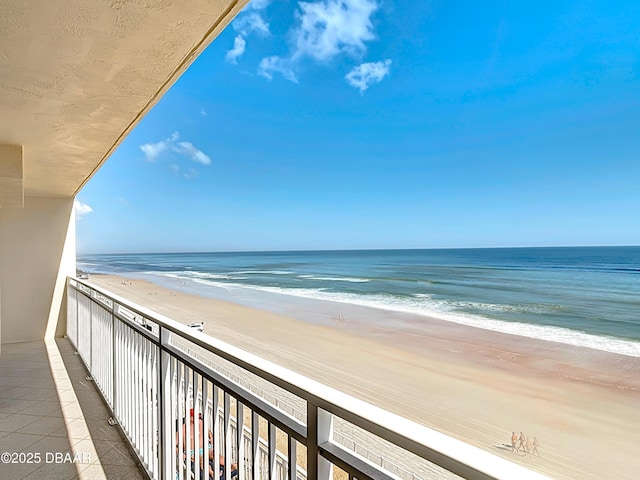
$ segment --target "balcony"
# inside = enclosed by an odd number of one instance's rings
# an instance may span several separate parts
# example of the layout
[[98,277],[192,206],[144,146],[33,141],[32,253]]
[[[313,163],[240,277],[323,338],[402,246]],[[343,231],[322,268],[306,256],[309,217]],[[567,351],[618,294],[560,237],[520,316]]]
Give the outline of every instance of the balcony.
[[4,454],[0,464],[0,478],[25,479],[63,478],[68,479],[98,479],[113,478],[144,479],[146,474],[119,428],[108,425],[110,413],[99,394],[87,378],[87,372],[80,358],[74,355],[75,349],[68,339],[3,344],[0,362],[0,454]]
[[[109,410],[102,415],[99,430],[115,436],[116,427],[105,428],[104,418],[110,415],[122,430],[136,459],[151,479],[219,478],[213,472],[224,471],[222,478],[257,479],[401,479],[436,478],[501,479],[539,479],[545,477],[481,450],[361,401],[227,344],[78,279],[67,281],[68,337],[91,376],[91,381],[76,381],[85,387],[94,382]],[[59,340],[60,350],[73,360],[72,347],[66,340]],[[355,432],[371,440],[352,441],[344,432]],[[77,367],[70,375],[82,379],[88,374]],[[185,426],[196,419],[200,427],[190,429]],[[24,351],[16,357],[18,362],[30,355]],[[51,368],[55,373],[58,360],[51,360]],[[61,407],[68,397],[60,397]],[[105,458],[96,450],[96,457]]]

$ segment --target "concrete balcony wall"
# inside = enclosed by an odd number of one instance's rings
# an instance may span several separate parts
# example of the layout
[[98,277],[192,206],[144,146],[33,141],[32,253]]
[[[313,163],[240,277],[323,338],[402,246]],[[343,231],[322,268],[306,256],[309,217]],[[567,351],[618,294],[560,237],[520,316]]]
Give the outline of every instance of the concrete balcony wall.
[[0,343],[10,343],[32,341],[62,336],[66,333],[66,302],[64,293],[67,275],[75,275],[76,262],[74,198],[26,196],[23,208],[0,208]]

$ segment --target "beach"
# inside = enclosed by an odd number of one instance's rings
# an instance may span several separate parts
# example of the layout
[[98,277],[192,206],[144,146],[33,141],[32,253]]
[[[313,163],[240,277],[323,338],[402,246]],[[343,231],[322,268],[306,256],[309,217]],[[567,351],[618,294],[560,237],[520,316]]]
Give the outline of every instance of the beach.
[[[640,358],[490,331],[451,322],[348,304],[279,296],[287,308],[257,308],[193,294],[183,290],[180,283],[159,285],[144,279],[109,275],[92,275],[89,282],[183,323],[204,322],[206,333],[344,392],[557,479],[635,479],[640,468],[636,450],[640,442],[640,433],[636,427],[640,422]],[[509,443],[512,431],[538,437],[540,457],[529,458],[500,447]],[[404,330],[383,327],[398,322],[410,323],[416,321],[420,329]]]

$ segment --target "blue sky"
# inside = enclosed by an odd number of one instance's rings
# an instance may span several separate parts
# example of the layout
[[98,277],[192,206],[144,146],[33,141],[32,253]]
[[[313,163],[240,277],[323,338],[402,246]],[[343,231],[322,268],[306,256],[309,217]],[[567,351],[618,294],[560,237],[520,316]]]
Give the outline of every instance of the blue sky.
[[194,63],[128,137],[77,197],[78,253],[521,246],[640,244],[640,2],[607,1],[499,2],[327,0],[309,2],[254,0]]

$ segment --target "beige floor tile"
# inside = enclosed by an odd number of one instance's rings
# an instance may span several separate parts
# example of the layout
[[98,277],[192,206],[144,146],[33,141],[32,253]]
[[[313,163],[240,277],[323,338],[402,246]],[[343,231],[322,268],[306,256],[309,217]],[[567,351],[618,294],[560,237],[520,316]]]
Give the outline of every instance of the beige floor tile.
[[61,479],[68,480],[72,480],[78,478],[79,472],[87,468],[87,466],[67,463],[42,463],[38,469],[32,472],[23,479],[26,480]]
[[0,399],[20,399],[25,387],[17,386],[12,386],[10,387],[4,388],[0,390]]
[[76,441],[76,442],[87,437],[87,435],[81,435],[77,433],[76,433],[75,437],[68,434],[67,428],[66,426],[64,427],[59,429],[51,433],[49,436],[54,437],[60,437],[69,438],[71,442],[72,441]]
[[0,378],[0,398],[2,398],[2,394],[1,391],[10,388],[8,387],[13,387],[24,386],[22,385],[29,380],[19,377],[8,376],[4,376]]
[[146,476],[138,467],[134,466],[110,465],[103,465],[102,467],[106,475],[109,480],[148,480]]
[[102,466],[103,465],[96,465],[94,464],[81,471],[78,475],[78,480],[109,480]]
[[0,413],[14,414],[19,412],[25,408],[25,404],[29,402],[19,399],[9,398],[0,399]]
[[[18,377],[25,378],[20,375],[16,374],[13,367],[1,367],[0,365],[0,377],[3,378],[7,378]],[[2,352],[3,360],[7,360],[6,359],[6,355],[4,351],[4,346],[2,347],[3,351]],[[9,362],[5,361],[4,364],[8,363]]]
[[97,440],[118,442],[123,440],[123,436],[118,427],[110,426],[107,422],[107,418],[95,419],[91,419],[89,418],[84,420],[86,420],[92,439]]
[[55,383],[55,388],[59,391],[63,391],[74,388],[73,387],[73,382],[65,378],[66,376],[62,378],[64,379],[57,379]]
[[17,433],[9,433],[0,439],[0,452],[20,452],[25,448],[37,442],[43,438],[42,436],[36,435]]
[[100,458],[98,453],[97,446],[92,439],[84,439],[79,441],[73,445],[74,452],[81,455],[88,455],[92,459],[91,462],[94,462],[95,460]]
[[67,423],[60,429],[55,431],[50,434],[52,436],[61,436],[77,440],[85,439],[91,435],[86,425],[85,419],[73,419]]
[[[93,445],[96,449],[97,457],[91,457],[91,463],[102,463],[102,458],[113,450],[115,449],[115,443],[107,440],[93,440]],[[73,448],[79,448],[76,443]],[[132,457],[132,461],[134,461],[135,457]]]
[[74,418],[72,419],[80,418],[84,418],[84,414],[82,409],[79,404],[71,402],[65,406],[63,411],[65,418]]
[[118,448],[112,448],[109,452],[100,455],[100,463],[104,465],[114,465],[135,466],[137,462],[132,459],[130,455],[126,455],[121,452]]
[[26,387],[20,387],[23,389],[22,394],[20,398],[23,399],[33,401],[44,401],[49,400],[52,398],[56,398],[57,394],[55,389],[46,389]]
[[23,452],[30,452],[34,453],[36,452],[40,453],[44,457],[46,453],[52,456],[58,453],[65,454],[72,453],[73,451],[72,443],[68,438],[45,436],[47,437],[42,437],[36,442],[22,449]]
[[30,404],[20,411],[21,414],[42,416],[45,417],[62,417],[62,408],[59,402],[55,401],[36,401],[28,403]]
[[15,480],[21,479],[27,476],[34,471],[40,468],[41,464],[37,463],[2,463],[0,466],[0,478],[10,480],[17,479]]
[[[0,466],[0,480],[17,478],[44,479],[52,478],[125,479],[146,478],[146,474],[140,466],[137,457],[126,443],[119,427],[108,426],[107,420],[111,415],[94,383],[86,380],[87,372],[79,357],[72,354],[75,350],[68,340],[58,340],[57,344],[64,361],[55,359],[50,365],[44,342],[4,345],[0,362],[0,451],[47,454],[52,455],[50,463],[45,464],[46,457],[41,457],[41,464]],[[79,453],[91,463],[83,464],[56,463],[55,454],[63,455],[70,452],[72,460]],[[107,462],[103,468],[100,462]]]
[[65,420],[61,417],[40,417],[38,420],[33,422],[18,430],[19,433],[37,434],[46,436],[60,429],[61,428],[65,427]]
[[32,415],[24,415],[17,413],[4,418],[0,422],[0,431],[16,432],[35,421],[40,419],[40,417]]
[[32,388],[48,389],[54,391],[56,387],[53,378],[49,377],[37,378],[29,377],[27,378],[22,378],[16,379],[17,386]]
[[61,402],[76,402],[77,400],[77,396],[74,390],[72,389],[68,389],[66,390],[58,393],[58,397]]

